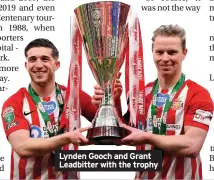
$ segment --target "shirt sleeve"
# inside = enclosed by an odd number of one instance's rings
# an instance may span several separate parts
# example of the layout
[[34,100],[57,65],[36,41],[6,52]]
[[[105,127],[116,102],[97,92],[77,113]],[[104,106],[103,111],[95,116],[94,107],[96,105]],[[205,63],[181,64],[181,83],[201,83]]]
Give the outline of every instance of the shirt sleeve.
[[81,90],[80,93],[80,103],[81,111],[81,115],[85,117],[87,120],[92,121],[96,113],[97,109],[92,103],[91,101],[91,97],[88,94]]
[[210,122],[212,118],[213,114],[213,108],[214,110],[213,103],[213,102],[208,91],[204,89],[203,89],[199,92],[195,93],[192,97],[188,106],[186,110],[186,113],[184,122],[184,126],[192,126],[200,128],[205,130],[208,131]]
[[29,131],[29,124],[27,120],[24,116],[22,110],[23,105],[21,97],[18,93],[16,93],[7,100],[4,104],[2,108],[2,112],[1,114],[4,130],[7,137],[8,137],[9,134],[17,130],[21,129],[25,129]]

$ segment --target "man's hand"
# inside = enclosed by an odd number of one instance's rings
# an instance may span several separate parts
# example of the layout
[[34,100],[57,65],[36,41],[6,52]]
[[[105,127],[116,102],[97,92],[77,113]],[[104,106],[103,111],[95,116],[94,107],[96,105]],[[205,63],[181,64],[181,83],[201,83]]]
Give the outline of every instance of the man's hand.
[[96,107],[100,107],[98,106],[100,105],[102,100],[104,96],[104,92],[103,91],[99,85],[100,84],[96,84],[94,87],[94,94],[92,98],[92,105],[93,103]]
[[[92,98],[92,102],[95,106],[99,107],[104,96],[104,93],[100,86],[97,83],[94,87],[94,94]],[[114,89],[114,93],[113,98],[114,96],[114,100],[116,103],[119,99],[120,101],[120,97],[123,91],[123,88],[121,83],[119,79],[121,75],[121,74],[119,71],[117,78],[116,80],[115,78]]]
[[80,128],[68,133],[68,137],[71,144],[72,142],[72,144],[80,146],[81,145],[89,145],[90,143],[88,139],[84,137],[81,133],[88,130],[88,129],[92,127],[86,127],[84,128]]
[[129,135],[122,139],[121,140],[121,144],[127,145],[136,146],[147,143],[147,135],[148,133],[143,131],[129,126],[124,124],[122,124],[121,127],[122,127],[129,131],[130,133]]
[[120,100],[120,97],[123,91],[123,88],[121,82],[120,83],[121,72],[119,72],[117,76],[117,79],[115,79],[114,90],[114,97],[113,95],[114,99],[115,103],[116,101]]

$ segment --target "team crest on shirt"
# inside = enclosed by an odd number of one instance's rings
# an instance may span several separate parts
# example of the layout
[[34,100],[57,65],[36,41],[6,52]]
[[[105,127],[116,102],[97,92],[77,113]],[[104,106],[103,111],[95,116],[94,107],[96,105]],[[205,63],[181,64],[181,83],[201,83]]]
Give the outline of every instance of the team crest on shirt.
[[3,115],[4,121],[8,124],[12,123],[14,120],[15,119],[14,110],[12,106],[10,106],[6,108],[3,110]]
[[169,97],[169,95],[167,94],[158,93],[157,96],[156,102],[156,106],[159,108],[163,106],[166,102]]
[[179,110],[183,108],[183,102],[181,100],[177,99],[175,99],[172,103],[171,108],[175,110]]
[[53,101],[46,102],[44,101],[43,100],[42,104],[46,113],[49,115],[50,115],[55,111],[56,107],[56,103]]

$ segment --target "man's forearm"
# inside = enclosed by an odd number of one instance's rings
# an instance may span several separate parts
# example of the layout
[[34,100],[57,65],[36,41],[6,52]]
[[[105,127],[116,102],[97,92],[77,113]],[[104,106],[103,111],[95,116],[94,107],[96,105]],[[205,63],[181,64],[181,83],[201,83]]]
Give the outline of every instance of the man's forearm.
[[192,139],[185,135],[176,135],[168,136],[158,135],[150,133],[147,133],[147,138],[146,138],[149,144],[151,144],[154,146],[164,150],[174,155],[180,156],[195,157],[198,155],[198,149],[196,144]]
[[69,140],[68,135],[70,135],[66,133],[61,135],[60,135],[49,138],[28,138],[21,143],[20,142],[19,146],[14,148],[20,157],[25,158],[44,155],[55,150],[59,147],[61,147],[65,145],[70,143]]

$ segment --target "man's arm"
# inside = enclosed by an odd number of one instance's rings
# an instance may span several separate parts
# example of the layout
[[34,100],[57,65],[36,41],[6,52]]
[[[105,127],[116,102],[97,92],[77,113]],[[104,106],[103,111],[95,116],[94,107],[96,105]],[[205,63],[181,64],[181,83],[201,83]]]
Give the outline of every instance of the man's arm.
[[57,148],[71,143],[75,145],[81,145],[88,144],[89,140],[84,137],[84,136],[80,133],[85,131],[89,128],[82,128],[75,130],[76,131],[69,132],[49,138],[30,138],[30,135],[28,130],[21,129],[13,132],[9,134],[8,139],[12,147],[21,158],[27,158],[31,157],[44,155],[51,152],[56,150]]
[[186,134],[182,135],[174,135],[168,136],[152,134],[153,133],[144,132],[135,128],[125,125],[122,126],[131,132],[131,134],[130,135],[121,140],[123,144],[140,145],[145,143],[146,144],[150,144],[161,149],[170,153],[177,156],[185,156],[193,158],[193,157],[197,157],[201,149],[207,134],[207,131],[204,130],[196,127],[190,126],[185,126],[184,130]]
[[151,144],[164,150],[174,155],[181,156],[185,156],[193,158],[198,156],[199,153],[202,147],[206,137],[207,133],[208,132],[204,130],[196,127],[190,126],[185,126],[184,128],[185,134],[183,135],[165,136],[157,135],[149,133],[147,139],[148,137],[148,140]]

